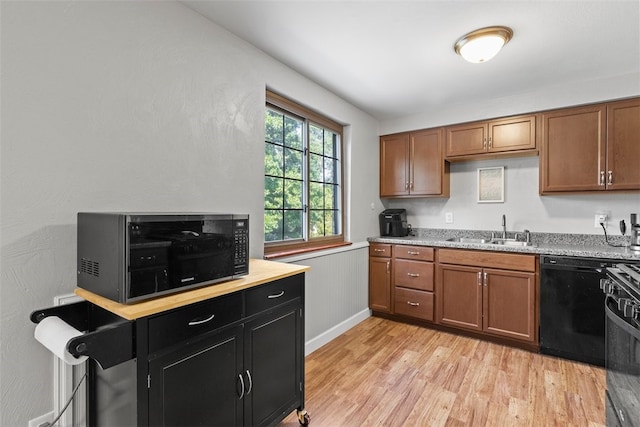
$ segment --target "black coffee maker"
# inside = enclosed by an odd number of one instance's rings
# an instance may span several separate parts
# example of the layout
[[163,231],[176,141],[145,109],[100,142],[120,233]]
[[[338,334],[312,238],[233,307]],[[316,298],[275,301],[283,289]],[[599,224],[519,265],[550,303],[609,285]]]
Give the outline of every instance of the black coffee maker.
[[380,236],[397,237],[403,237],[409,235],[409,228],[407,222],[406,213],[406,209],[385,209],[379,216]]

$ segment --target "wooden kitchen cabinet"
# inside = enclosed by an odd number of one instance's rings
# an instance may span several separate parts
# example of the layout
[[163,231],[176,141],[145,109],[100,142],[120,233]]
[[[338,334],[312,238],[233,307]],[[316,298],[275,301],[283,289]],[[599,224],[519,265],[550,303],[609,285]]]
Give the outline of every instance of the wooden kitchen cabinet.
[[477,122],[446,127],[446,141],[445,158],[452,161],[463,160],[490,155],[537,155],[536,132],[536,115],[525,115],[496,120]]
[[380,137],[380,197],[449,197],[449,168],[443,157],[443,130],[439,128],[385,136]]
[[440,324],[534,344],[537,344],[537,264],[535,256],[478,251],[440,249],[438,253],[438,265],[436,283],[436,296],[437,300],[436,319]]
[[640,190],[640,169],[637,162],[640,157],[640,98],[628,100],[552,111],[542,114],[542,131],[540,165],[540,194],[550,194],[568,192],[595,191]]
[[369,250],[369,306],[372,311],[376,312],[387,313],[391,312],[391,244],[371,243]]
[[434,249],[422,246],[393,245],[393,267],[394,313],[429,321],[434,321]]

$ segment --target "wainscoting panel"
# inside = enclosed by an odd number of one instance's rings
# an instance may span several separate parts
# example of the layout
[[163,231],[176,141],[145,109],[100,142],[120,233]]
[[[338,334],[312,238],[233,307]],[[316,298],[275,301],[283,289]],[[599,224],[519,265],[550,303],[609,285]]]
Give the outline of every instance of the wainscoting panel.
[[368,306],[368,242],[354,244],[339,251],[305,258],[299,257],[287,262],[310,266],[311,270],[306,273],[305,333],[306,351],[307,355],[371,315]]

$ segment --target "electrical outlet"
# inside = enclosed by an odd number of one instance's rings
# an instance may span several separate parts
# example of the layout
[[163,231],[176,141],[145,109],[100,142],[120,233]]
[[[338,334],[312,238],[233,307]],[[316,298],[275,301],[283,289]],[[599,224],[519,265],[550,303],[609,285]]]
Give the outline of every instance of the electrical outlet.
[[607,224],[607,222],[606,224],[608,218],[607,214],[602,213],[599,213],[595,214],[594,226],[595,228],[599,228],[603,227],[599,224],[603,223],[605,228],[606,228]]
[[55,413],[52,411],[50,412],[33,419],[29,420],[28,425],[28,427],[38,427],[47,426],[51,424],[53,422]]
[[445,223],[449,224],[453,224],[454,220],[453,217],[453,213],[451,212],[446,212],[445,215]]

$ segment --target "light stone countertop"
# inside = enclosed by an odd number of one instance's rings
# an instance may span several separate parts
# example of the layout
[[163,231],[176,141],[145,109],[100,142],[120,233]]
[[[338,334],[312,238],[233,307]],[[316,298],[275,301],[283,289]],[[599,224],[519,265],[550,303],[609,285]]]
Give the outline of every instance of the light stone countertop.
[[[413,236],[397,237],[371,237],[366,239],[371,243],[403,244],[447,248],[482,250],[498,252],[507,252],[542,255],[569,256],[624,260],[640,261],[640,251],[632,251],[628,248],[629,236],[608,236],[609,243],[622,246],[612,246],[606,243],[603,235],[544,233],[531,233],[532,246],[509,246],[484,243],[451,242],[446,239],[459,237],[476,238],[490,238],[492,231],[472,230],[437,229],[413,229]],[[514,238],[514,232],[508,232],[508,238]]]

